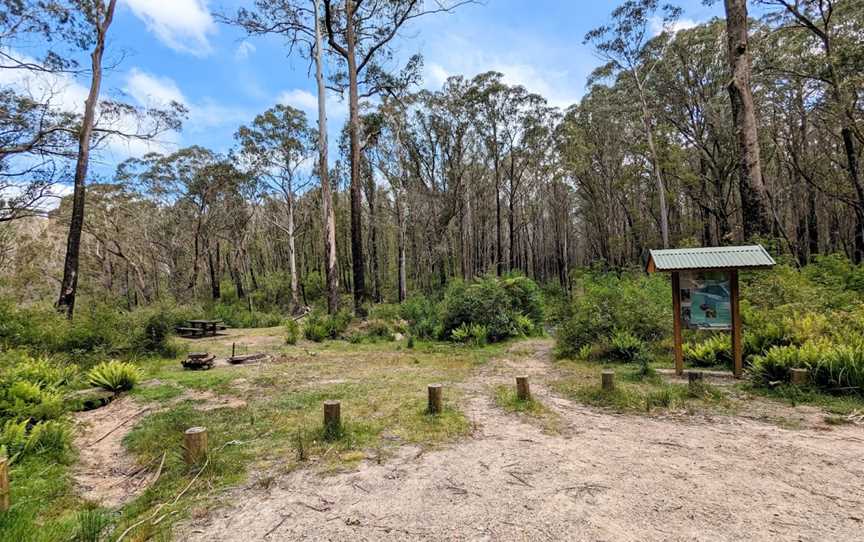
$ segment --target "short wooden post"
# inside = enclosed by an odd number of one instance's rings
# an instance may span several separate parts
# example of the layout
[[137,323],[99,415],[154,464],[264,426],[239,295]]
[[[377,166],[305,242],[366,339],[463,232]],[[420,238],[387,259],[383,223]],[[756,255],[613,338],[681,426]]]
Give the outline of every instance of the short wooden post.
[[188,466],[194,465],[199,463],[206,457],[208,444],[207,431],[205,427],[194,427],[187,429],[184,433],[184,459]]
[[0,458],[0,512],[5,512],[9,510],[11,505],[10,487],[8,473],[8,458]]
[[615,374],[613,370],[603,370],[601,374],[602,384],[602,390],[608,392],[614,390],[614,378]]
[[430,414],[439,414],[443,408],[443,386],[440,384],[430,384],[428,387],[428,403],[427,412]]
[[807,369],[799,368],[791,368],[790,371],[790,383],[793,385],[806,385],[809,380],[809,374]]
[[341,431],[341,401],[329,400],[323,402],[324,408],[324,425],[325,435],[329,438],[337,437]]
[[700,371],[688,371],[688,380],[689,388],[691,392],[695,390],[703,383],[704,377],[704,373]]
[[531,400],[531,397],[529,381],[527,376],[517,376],[516,379],[517,395],[517,399],[521,401],[527,401]]

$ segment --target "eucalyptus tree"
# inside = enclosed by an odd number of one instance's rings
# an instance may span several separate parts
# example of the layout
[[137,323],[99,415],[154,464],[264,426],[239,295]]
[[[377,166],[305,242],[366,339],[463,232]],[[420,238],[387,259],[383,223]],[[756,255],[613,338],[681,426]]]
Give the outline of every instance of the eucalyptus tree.
[[308,56],[314,64],[317,93],[318,125],[318,138],[317,142],[318,158],[317,173],[320,183],[322,198],[322,215],[325,270],[328,312],[332,314],[338,310],[339,296],[339,282],[336,237],[336,224],[331,181],[329,175],[326,100],[327,90],[325,78],[324,33],[322,18],[322,0],[255,0],[253,9],[241,8],[233,15],[218,15],[223,22],[241,27],[250,35],[260,36],[272,34],[281,36],[286,40],[290,50],[299,45],[303,46],[302,52]]
[[731,75],[728,87],[732,115],[738,142],[739,156],[739,190],[741,199],[743,232],[745,239],[755,236],[764,236],[770,233],[771,221],[768,209],[768,198],[762,173],[759,141],[755,107],[751,86],[751,60],[748,31],[748,13],[746,0],[724,0],[726,17],[727,53]]
[[798,60],[798,64],[809,69],[805,77],[819,82],[825,89],[826,101],[831,104],[831,114],[840,129],[840,137],[845,158],[845,169],[848,177],[856,220],[854,239],[854,258],[856,262],[864,261],[864,181],[861,177],[859,158],[860,149],[864,144],[864,135],[859,124],[862,115],[860,91],[864,78],[861,74],[864,66],[864,43],[861,36],[861,26],[864,22],[864,10],[858,0],[758,0],[760,4],[776,9],[768,18],[776,24],[805,33],[810,46],[802,50],[802,55]]
[[[584,42],[592,44],[598,56],[607,62],[592,74],[592,80],[622,74],[632,79],[641,106],[644,135],[649,147],[651,167],[655,179],[660,209],[660,228],[663,247],[669,247],[669,214],[667,208],[666,188],[661,171],[659,155],[654,134],[654,116],[649,106],[649,99],[646,86],[654,71],[662,61],[664,44],[668,42],[671,29],[681,14],[681,9],[670,4],[660,5],[659,0],[628,0],[612,11],[612,24],[597,27],[586,34]],[[662,25],[663,33],[655,40],[654,47],[650,47],[651,28],[658,16]],[[657,45],[662,46],[659,52],[655,50]]]
[[392,86],[405,86],[417,80],[420,66],[419,57],[412,57],[402,71],[395,78],[384,69],[384,64],[393,58],[392,44],[401,29],[410,21],[426,14],[448,12],[473,0],[463,0],[454,2],[438,1],[428,10],[423,0],[343,0],[323,0],[328,42],[331,49],[344,64],[344,73],[338,74],[333,81],[337,88],[347,89],[349,96],[350,191],[351,211],[351,241],[354,307],[359,316],[365,314],[364,304],[367,298],[362,238],[361,133],[360,99],[373,96]]
[[308,164],[313,152],[313,136],[303,112],[286,105],[278,104],[255,118],[250,126],[241,126],[234,136],[240,146],[240,158],[249,168],[252,175],[260,177],[264,182],[262,186],[269,192],[278,194],[283,200],[285,208],[285,220],[274,222],[288,237],[289,270],[291,277],[292,308],[296,313],[301,307],[295,243],[295,194],[309,185],[301,169]]

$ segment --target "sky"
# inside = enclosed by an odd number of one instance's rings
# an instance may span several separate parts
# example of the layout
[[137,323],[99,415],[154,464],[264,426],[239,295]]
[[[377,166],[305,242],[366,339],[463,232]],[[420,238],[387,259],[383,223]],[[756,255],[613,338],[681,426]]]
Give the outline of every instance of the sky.
[[[235,130],[278,102],[306,111],[312,126],[317,119],[314,80],[307,61],[298,55],[288,57],[288,49],[278,37],[248,38],[238,29],[215,22],[212,12],[232,12],[250,0],[121,0],[108,39],[108,64],[115,64],[106,75],[102,94],[137,104],[156,105],[173,100],[183,103],[191,112],[181,132],[164,134],[153,146],[115,142],[96,156],[92,170],[98,175],[109,178],[119,161],[152,150],[167,152],[193,143],[226,153],[234,144]],[[600,62],[582,40],[587,31],[606,22],[619,0],[484,0],[476,5],[464,6],[452,14],[435,14],[410,22],[395,42],[398,57],[405,59],[418,52],[424,57],[424,87],[436,90],[449,75],[472,76],[491,69],[504,73],[506,83],[521,85],[544,96],[553,105],[565,107],[578,101],[585,91],[586,78]],[[720,6],[705,7],[701,0],[678,0],[684,11],[680,26],[690,26],[720,14]],[[328,120],[332,143],[346,118],[346,106],[338,95],[328,97]],[[82,103],[88,81],[65,81],[65,100]]]

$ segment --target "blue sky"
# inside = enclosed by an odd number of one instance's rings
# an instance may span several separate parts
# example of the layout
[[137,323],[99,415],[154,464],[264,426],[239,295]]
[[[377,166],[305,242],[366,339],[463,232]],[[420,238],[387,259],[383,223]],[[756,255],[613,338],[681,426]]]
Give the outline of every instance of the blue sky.
[[[169,151],[180,146],[198,144],[225,153],[233,144],[233,133],[240,124],[250,122],[255,115],[280,101],[307,111],[313,123],[315,87],[305,60],[297,56],[288,59],[286,46],[277,38],[245,38],[239,30],[216,23],[210,14],[214,11],[232,11],[244,2],[237,0],[120,0],[115,21],[109,32],[109,53],[115,60],[122,54],[122,62],[107,74],[104,91],[113,96],[121,95],[133,103],[156,103],[170,99],[181,101],[190,109],[190,116],[181,133],[165,135],[155,150]],[[401,35],[396,46],[402,59],[419,52],[424,56],[424,87],[436,89],[448,75],[462,74],[469,77],[489,69],[503,72],[508,83],[521,84],[547,98],[552,104],[564,107],[578,100],[584,92],[586,77],[599,62],[582,42],[585,32],[605,22],[617,0],[485,0],[484,4],[465,6],[453,14],[434,15],[414,21]],[[93,171],[109,177],[118,161],[146,150],[142,146],[117,144],[99,154]],[[720,14],[721,7],[704,7],[701,0],[682,0],[677,3],[685,9],[681,24],[690,25]],[[332,95],[328,114],[332,135],[345,120],[345,107],[338,96]]]

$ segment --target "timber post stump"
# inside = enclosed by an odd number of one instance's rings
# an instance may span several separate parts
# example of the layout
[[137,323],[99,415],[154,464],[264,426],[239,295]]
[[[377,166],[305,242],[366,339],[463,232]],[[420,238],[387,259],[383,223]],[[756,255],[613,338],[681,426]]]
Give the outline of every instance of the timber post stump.
[[10,484],[9,485],[8,467],[9,463],[7,458],[0,458],[0,513],[8,511],[11,507]]
[[704,373],[700,371],[688,371],[688,383],[690,392],[693,392],[699,388],[703,384],[704,380]]
[[521,401],[527,401],[531,400],[531,395],[529,381],[527,376],[516,376],[517,399]]
[[326,439],[331,439],[338,438],[342,431],[341,416],[341,401],[329,400],[323,402],[324,422],[324,431]]
[[613,370],[603,370],[601,374],[601,378],[602,390],[606,392],[610,392],[614,390],[614,380],[615,374]]
[[434,415],[442,413],[443,407],[443,386],[440,384],[430,384],[428,387],[428,401],[427,412]]
[[808,384],[809,378],[809,374],[807,369],[799,368],[792,368],[789,373],[790,379],[790,384],[799,386]]
[[184,433],[184,461],[190,466],[200,463],[206,457],[208,444],[207,431],[205,427],[193,427],[188,429]]

